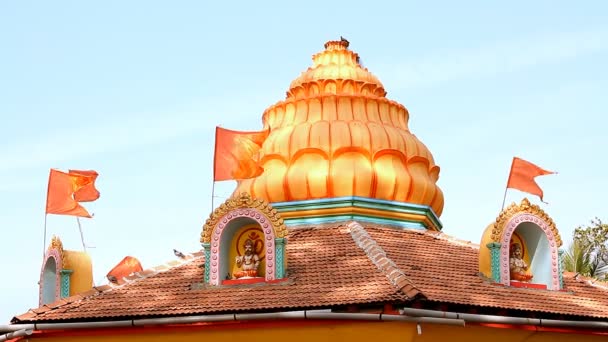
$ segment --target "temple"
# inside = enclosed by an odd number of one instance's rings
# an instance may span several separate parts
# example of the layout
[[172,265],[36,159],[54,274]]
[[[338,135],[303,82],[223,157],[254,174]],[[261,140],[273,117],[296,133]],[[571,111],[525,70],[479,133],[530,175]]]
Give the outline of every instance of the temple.
[[15,316],[9,325],[0,326],[0,340],[88,341],[105,340],[191,341],[266,340],[370,341],[376,339],[404,341],[439,341],[448,338],[458,341],[604,341],[608,335],[608,285],[562,271],[562,239],[550,215],[526,198],[487,218],[488,227],[479,227],[480,244],[466,242],[442,233],[443,191],[436,185],[441,171],[428,148],[408,129],[409,110],[389,98],[380,80],[360,64],[358,54],[349,49],[348,40],[327,41],[323,50],[313,56],[313,64],[290,83],[285,99],[267,108],[262,115],[263,130],[269,131],[255,158],[264,171],[253,178],[239,179],[232,197],[207,214],[203,228],[192,227],[192,237],[200,240],[202,250],[180,255],[166,264],[109,277],[107,286],[68,288],[64,285],[89,283],[86,263],[81,272],[70,271],[59,242],[50,248],[41,271],[40,306]]

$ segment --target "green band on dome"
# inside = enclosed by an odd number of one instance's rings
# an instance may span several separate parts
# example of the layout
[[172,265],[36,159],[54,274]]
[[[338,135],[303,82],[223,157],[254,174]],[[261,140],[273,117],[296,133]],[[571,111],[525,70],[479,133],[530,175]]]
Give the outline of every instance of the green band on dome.
[[[283,215],[284,222],[288,225],[315,224],[330,222],[338,220],[356,220],[396,226],[406,228],[437,230],[443,229],[441,222],[430,206],[408,203],[351,196],[341,197],[299,201],[271,203],[273,207],[280,213],[295,213],[291,215]],[[411,218],[406,219],[396,218],[395,215],[407,215]],[[361,213],[361,212],[369,209],[369,213]],[[334,212],[330,214],[324,213],[329,211]],[[321,214],[314,214],[315,210]],[[313,214],[304,214],[306,211]]]

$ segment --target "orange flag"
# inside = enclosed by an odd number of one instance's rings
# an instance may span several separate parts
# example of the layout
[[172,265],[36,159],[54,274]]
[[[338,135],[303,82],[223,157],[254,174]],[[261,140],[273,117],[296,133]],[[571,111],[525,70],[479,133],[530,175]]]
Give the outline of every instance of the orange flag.
[[130,256],[126,256],[123,260],[118,263],[106,276],[109,279],[113,279],[120,280],[124,277],[128,276],[135,272],[141,272],[143,269],[138,259]]
[[256,177],[262,174],[263,170],[255,159],[257,154],[269,132],[268,130],[257,132],[243,132],[228,130],[220,127],[216,127],[216,134],[214,164],[214,181],[246,179]]
[[91,183],[95,178],[83,175],[69,174],[52,168],[50,171],[47,194],[46,213],[50,214],[67,215],[85,217],[92,217],[84,207],[80,206],[73,196],[75,192]]
[[78,190],[74,192],[74,199],[78,202],[89,202],[97,200],[100,196],[99,192],[95,186],[95,181],[98,176],[97,172],[93,170],[69,170],[69,175],[79,175],[91,177],[92,181]]
[[512,163],[507,188],[514,188],[540,197],[541,201],[543,201],[543,192],[534,179],[535,177],[550,174],[554,174],[555,172],[545,170],[532,163],[514,156]]

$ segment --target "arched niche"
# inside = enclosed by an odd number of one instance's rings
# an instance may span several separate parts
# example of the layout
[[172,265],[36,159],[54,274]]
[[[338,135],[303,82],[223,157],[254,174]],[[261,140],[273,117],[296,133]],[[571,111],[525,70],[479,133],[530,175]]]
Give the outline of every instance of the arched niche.
[[[265,201],[253,198],[245,192],[227,200],[214,211],[204,225],[201,240],[205,256],[205,282],[211,285],[217,285],[238,283],[244,280],[274,281],[285,277],[285,239],[287,231],[283,221],[278,212]],[[243,271],[250,271],[242,264],[238,266],[239,275],[235,270],[236,256],[241,257],[248,239],[254,245],[256,257],[259,262],[256,275],[243,275]]]
[[489,249],[484,253],[480,253],[480,270],[484,275],[489,276],[495,281],[507,286],[516,286],[555,290],[561,290],[563,286],[561,258],[559,248],[562,243],[559,233],[553,221],[539,206],[531,204],[528,199],[524,198],[519,205],[514,203],[500,213],[495,222],[487,228],[481,244]]
[[40,305],[51,303],[55,301],[58,295],[59,282],[57,278],[58,273],[57,270],[57,263],[55,257],[52,256],[47,258],[44,264],[42,271],[40,286],[41,288]]
[[[210,276],[209,283],[213,285],[217,285],[221,284],[223,280],[231,280],[236,279],[234,272],[235,264],[235,259],[230,257],[235,255],[234,249],[238,249],[248,239],[239,239],[239,234],[248,229],[254,229],[262,234],[261,239],[263,245],[261,252],[256,253],[260,259],[260,263],[256,277],[263,278],[267,281],[275,279],[274,244],[275,238],[273,230],[269,228],[268,222],[261,213],[253,209],[239,209],[228,213],[220,222],[214,231],[211,243],[211,251]],[[246,276],[240,278],[252,278],[255,276]],[[254,243],[261,240],[255,239]]]
[[[65,265],[63,248],[61,242],[57,237],[53,237],[44,258],[40,274],[39,287],[39,305],[48,304],[67,296],[62,296],[62,272]],[[65,281],[65,282],[69,290],[69,279]]]
[[[545,285],[547,289],[560,290],[558,267],[559,257],[553,234],[548,227],[547,223],[532,215],[524,214],[515,217],[509,222],[501,244],[501,257],[503,264],[501,275],[501,283],[507,285],[511,285],[513,281],[522,281],[534,284]],[[513,261],[513,247],[515,244],[519,245],[522,251],[521,258],[526,265],[528,269],[525,273],[533,277],[529,280],[519,279],[514,279],[511,264]],[[505,259],[509,261],[505,266]]]

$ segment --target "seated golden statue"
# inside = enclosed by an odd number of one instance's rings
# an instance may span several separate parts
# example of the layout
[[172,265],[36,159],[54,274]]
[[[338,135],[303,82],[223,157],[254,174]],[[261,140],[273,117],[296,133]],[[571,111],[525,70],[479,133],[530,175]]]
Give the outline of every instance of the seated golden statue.
[[250,278],[258,276],[258,269],[260,262],[259,254],[255,253],[253,240],[247,239],[244,244],[244,255],[236,257],[236,265],[240,270],[234,272],[234,278],[238,279],[241,278]]
[[533,277],[531,274],[527,273],[529,267],[523,259],[522,250],[520,243],[514,243],[511,245],[510,260],[510,279],[525,282],[530,281]]

